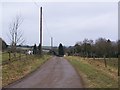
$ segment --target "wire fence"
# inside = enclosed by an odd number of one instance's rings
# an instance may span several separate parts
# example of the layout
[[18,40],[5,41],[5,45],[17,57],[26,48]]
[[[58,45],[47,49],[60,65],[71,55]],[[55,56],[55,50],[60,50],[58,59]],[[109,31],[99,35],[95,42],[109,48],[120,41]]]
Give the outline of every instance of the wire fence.
[[22,60],[28,60],[28,59],[33,57],[33,55],[30,55],[26,53],[20,53],[16,52],[18,53],[5,52],[6,53],[2,53],[2,63],[0,65],[3,65],[11,63],[18,60],[24,61]]

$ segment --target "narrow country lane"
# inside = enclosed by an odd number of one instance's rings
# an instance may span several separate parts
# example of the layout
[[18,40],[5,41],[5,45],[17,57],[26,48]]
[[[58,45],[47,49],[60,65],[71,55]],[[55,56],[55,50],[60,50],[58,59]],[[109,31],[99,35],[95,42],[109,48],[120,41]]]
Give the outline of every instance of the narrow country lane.
[[27,77],[23,79],[18,82],[16,82],[8,86],[7,88],[82,88],[82,85],[81,80],[79,76],[75,70],[69,62],[62,57],[55,57],[57,56],[53,57],[50,61],[49,59],[45,64],[41,66],[42,67]]

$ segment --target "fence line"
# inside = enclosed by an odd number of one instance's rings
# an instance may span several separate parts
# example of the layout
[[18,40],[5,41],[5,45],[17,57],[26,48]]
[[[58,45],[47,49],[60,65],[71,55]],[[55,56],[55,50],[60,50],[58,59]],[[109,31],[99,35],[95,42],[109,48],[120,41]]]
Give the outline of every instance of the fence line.
[[6,53],[2,53],[2,55],[3,57],[4,54],[8,54],[4,56],[8,57],[6,58],[8,59],[5,59],[2,57],[2,64],[1,62],[0,66],[3,65],[8,64],[15,61],[19,60],[26,59],[26,60],[30,58],[27,57],[31,56],[25,53],[24,54],[22,53],[12,53],[8,52]]

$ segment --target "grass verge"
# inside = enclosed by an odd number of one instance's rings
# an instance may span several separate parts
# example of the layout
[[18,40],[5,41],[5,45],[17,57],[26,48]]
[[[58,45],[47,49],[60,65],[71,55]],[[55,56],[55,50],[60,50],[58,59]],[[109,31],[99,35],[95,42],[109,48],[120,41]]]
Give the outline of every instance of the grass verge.
[[4,87],[13,82],[21,78],[23,78],[23,77],[37,69],[39,67],[49,59],[52,57],[48,55],[45,55],[41,57],[39,56],[33,56],[29,58],[27,59],[29,60],[18,60],[2,66],[2,87]]
[[85,60],[82,58],[74,56],[69,56],[64,58],[68,59],[66,60],[70,60],[68,61],[73,65],[80,75],[80,77],[81,75],[83,80],[85,84],[86,89],[87,88],[118,88],[118,80],[117,71],[116,69],[111,67],[112,66],[108,66],[106,69],[103,64],[103,63],[97,61],[97,62],[92,60],[86,59]]

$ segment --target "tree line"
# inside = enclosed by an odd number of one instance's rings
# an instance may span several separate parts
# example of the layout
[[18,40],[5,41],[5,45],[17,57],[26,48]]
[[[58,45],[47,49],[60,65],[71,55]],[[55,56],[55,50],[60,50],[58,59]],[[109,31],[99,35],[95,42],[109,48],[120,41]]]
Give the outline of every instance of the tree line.
[[120,48],[120,40],[116,41],[112,41],[109,39],[101,38],[99,38],[95,40],[95,43],[93,40],[85,39],[82,41],[78,42],[73,46],[68,47],[66,50],[66,51],[68,54],[69,55],[76,55],[84,57],[90,57],[95,58],[95,57],[99,58],[102,57],[102,58],[104,57],[109,58],[113,57],[117,58],[119,54],[118,49],[119,46]]
[[[51,48],[51,50],[47,53],[50,54],[60,56],[64,56],[64,48],[62,44],[60,43],[58,48],[57,49],[57,50],[53,48]],[[36,43],[33,47],[33,54],[37,54],[41,55],[43,53],[39,52],[41,51],[41,45],[40,43],[37,47]]]

